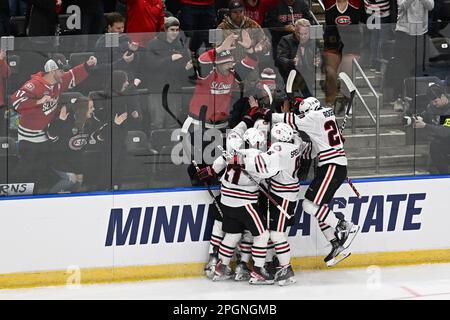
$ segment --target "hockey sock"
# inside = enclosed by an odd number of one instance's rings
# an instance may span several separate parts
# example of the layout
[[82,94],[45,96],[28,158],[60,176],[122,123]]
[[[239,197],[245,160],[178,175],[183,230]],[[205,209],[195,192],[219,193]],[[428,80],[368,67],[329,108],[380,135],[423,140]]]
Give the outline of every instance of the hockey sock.
[[269,239],[267,247],[266,260],[266,262],[270,262],[272,261],[275,254],[275,246],[273,242]]
[[251,249],[252,247],[253,242],[253,238],[252,234],[248,231],[246,230],[243,235],[239,245],[239,249],[241,256],[240,260],[243,262],[248,263],[251,257],[252,253]]
[[281,266],[284,266],[290,264],[290,246],[287,240],[287,235],[283,232],[270,231],[270,237],[274,243],[277,256],[278,259]]
[[219,250],[219,257],[223,264],[225,265],[229,265],[234,253],[236,247],[241,237],[241,233],[235,234],[226,233],[220,245]]
[[267,246],[268,240],[270,235],[268,230],[265,230],[261,235],[254,237],[254,240],[252,248],[252,257],[254,261],[254,266],[259,267],[263,267],[265,262],[267,250]]
[[211,254],[218,251],[216,250],[218,249],[214,250],[214,248],[219,248],[221,242],[222,242],[225,233],[222,230],[222,222],[215,220],[214,223],[208,252]]
[[336,217],[334,213],[328,206],[324,205],[319,206],[311,201],[307,199],[306,198],[303,202],[303,207],[304,211],[311,215],[312,215],[316,218],[319,223],[326,223],[327,225],[336,227],[339,223],[339,219]]
[[330,242],[335,239],[336,239],[335,233],[335,229],[325,223],[323,223],[319,222],[319,226],[327,241]]

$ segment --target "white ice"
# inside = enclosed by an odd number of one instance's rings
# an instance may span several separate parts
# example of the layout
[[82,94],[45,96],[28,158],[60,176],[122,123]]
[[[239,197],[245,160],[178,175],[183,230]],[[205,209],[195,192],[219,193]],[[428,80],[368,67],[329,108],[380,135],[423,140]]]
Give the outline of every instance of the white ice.
[[346,269],[311,271],[296,271],[297,283],[284,287],[276,286],[251,286],[247,283],[229,281],[221,282],[213,282],[205,278],[134,282],[124,283],[72,286],[48,287],[28,289],[0,290],[0,300],[13,299],[159,299],[168,300],[179,299],[186,300],[229,299],[244,300],[321,299],[450,299],[450,264],[430,264],[426,265],[379,268],[375,266],[361,269]]

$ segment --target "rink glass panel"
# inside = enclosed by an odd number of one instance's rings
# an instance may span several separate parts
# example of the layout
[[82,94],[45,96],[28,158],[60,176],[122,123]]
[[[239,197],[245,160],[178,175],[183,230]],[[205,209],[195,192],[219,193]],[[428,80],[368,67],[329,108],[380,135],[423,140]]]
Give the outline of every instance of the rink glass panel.
[[[94,100],[95,117],[108,125],[103,131],[104,141],[88,143],[83,154],[83,183],[79,189],[59,192],[83,192],[188,187],[202,184],[192,180],[194,171],[189,166],[193,157],[200,163],[209,164],[220,154],[213,144],[222,144],[222,137],[214,132],[196,132],[200,138],[200,153],[191,155],[185,152],[179,140],[180,128],[178,121],[183,124],[187,118],[196,83],[194,75],[198,72],[204,77],[208,75],[205,67],[184,70],[189,58],[189,41],[181,31],[184,45],[181,59],[173,62],[165,47],[139,48],[132,63],[124,63],[122,57],[128,45],[127,34],[120,37],[118,47],[108,47],[96,44],[104,35],[25,38],[15,38],[14,50],[6,52],[12,75],[6,82],[6,93],[12,94],[29,79],[30,75],[42,70],[45,62],[52,53],[63,53],[71,65],[77,61],[84,62],[92,51],[98,58],[98,65],[85,82],[63,94],[66,98],[75,91]],[[406,78],[412,78],[412,84],[416,83],[415,77],[437,76],[444,80],[449,65],[444,56],[434,59],[439,53],[434,42],[428,37],[412,37],[403,43],[402,52],[409,52],[414,62],[410,64],[408,59],[392,60],[395,54],[394,31],[395,25],[383,25],[379,55],[374,57],[378,64],[373,71],[371,55],[374,31],[364,26],[347,26],[343,39],[343,53],[360,52],[358,61],[373,87],[380,96],[380,167],[376,173],[375,126],[358,97],[354,99],[352,113],[349,117],[344,134],[346,139],[345,148],[349,163],[349,175],[353,178],[373,176],[428,174],[428,149],[429,137],[403,125],[403,114],[408,113],[418,113],[423,107],[423,98],[418,90],[419,85],[412,85],[412,92],[405,90],[405,82],[400,84],[401,98],[409,97],[408,104],[395,111],[392,103],[396,98],[393,88],[398,81],[394,76],[399,68],[403,69]],[[27,176],[26,164],[20,162],[20,145],[17,141],[18,114],[11,110],[6,118],[2,117],[1,137],[10,137],[8,148],[2,148],[0,171],[1,183],[33,182],[35,170]],[[277,90],[284,91],[285,85],[271,48],[266,54],[259,54],[258,67],[246,78],[244,88],[232,87],[230,110],[239,105],[241,98],[254,94],[258,75],[265,68],[272,68],[276,74]],[[320,33],[314,31],[312,48],[320,55],[320,65],[311,66],[313,71],[313,80],[306,81],[309,91],[325,105],[328,87],[325,62],[329,57]],[[376,100],[358,71],[354,82],[372,113],[376,117]],[[67,155],[55,151],[54,145],[49,144],[51,149],[36,153],[35,160],[43,159],[64,162]],[[49,194],[57,179],[51,168],[46,167],[47,173],[42,188],[35,190],[36,194]],[[336,110],[338,124],[342,123],[344,115],[341,105],[342,94],[338,89]],[[206,114],[219,112],[220,100],[213,96]],[[129,88],[122,93],[118,84],[122,76],[122,71],[127,71]],[[170,114],[163,106],[163,89],[168,83],[167,104]],[[120,125],[115,124],[115,119],[126,111],[128,118]],[[211,32],[206,36],[212,41],[218,40],[221,32]],[[165,33],[139,35],[143,37],[155,37],[166,39]],[[205,37],[205,32],[190,32],[191,36]],[[271,31],[265,28],[264,33],[271,43]],[[297,78],[293,90],[303,87]],[[135,78],[142,81],[137,87],[133,87]],[[449,31],[447,27],[440,31],[445,35]],[[206,146],[207,154],[201,151]],[[312,168],[309,177],[313,176]]]

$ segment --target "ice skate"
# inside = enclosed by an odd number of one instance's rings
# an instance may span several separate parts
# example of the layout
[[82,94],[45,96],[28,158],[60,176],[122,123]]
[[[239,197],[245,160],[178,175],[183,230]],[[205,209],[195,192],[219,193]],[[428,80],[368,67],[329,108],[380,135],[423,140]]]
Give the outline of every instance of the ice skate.
[[350,256],[351,252],[346,250],[341,246],[339,240],[335,239],[331,241],[332,249],[330,253],[324,258],[324,261],[328,267],[331,267],[335,265],[343,260],[349,256]]
[[222,281],[230,279],[234,276],[234,273],[232,269],[228,266],[223,264],[221,260],[219,260],[216,265],[214,273],[212,280],[215,281]]
[[346,220],[341,220],[338,225],[336,229],[338,236],[340,244],[343,248],[343,249],[347,249],[351,244],[356,236],[358,232],[360,227],[358,225],[354,225],[353,223],[345,221]]
[[263,285],[270,285],[274,283],[274,278],[273,274],[269,273],[264,267],[258,267],[254,266],[252,271],[251,273],[251,277],[249,281],[250,284]]
[[241,262],[238,263],[235,270],[235,275],[234,280],[237,281],[248,281],[250,278],[250,271],[246,263],[241,261]]
[[279,267],[276,273],[275,274],[275,281],[278,285],[283,286],[289,285],[295,283],[296,283],[295,275],[293,271],[291,264],[282,267]]
[[213,253],[214,254],[210,254],[208,263],[205,265],[204,270],[207,277],[207,278],[211,279],[213,278],[217,262],[218,262],[218,257]]
[[278,267],[280,266],[278,258],[275,255],[272,259],[272,261],[269,261],[264,264],[264,269],[268,271],[271,274],[275,274],[277,270]]

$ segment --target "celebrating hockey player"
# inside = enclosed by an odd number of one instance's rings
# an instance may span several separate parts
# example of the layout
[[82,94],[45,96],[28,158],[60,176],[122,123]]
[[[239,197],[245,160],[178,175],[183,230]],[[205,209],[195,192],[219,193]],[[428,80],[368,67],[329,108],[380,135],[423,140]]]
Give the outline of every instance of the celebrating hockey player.
[[278,114],[272,114],[272,121],[276,123],[283,122],[288,124],[296,130],[301,130],[309,135],[313,144],[313,153],[317,153],[318,161],[317,174],[309,186],[303,204],[304,211],[315,217],[318,221],[321,230],[332,246],[331,252],[326,256],[324,260],[328,266],[332,266],[346,258],[350,253],[348,249],[360,227],[345,220],[340,220],[328,206],[334,195],[347,176],[347,160],[343,146],[343,138],[340,132],[332,108],[322,108],[319,101],[313,96],[302,101],[299,105],[299,116],[292,113]]
[[[275,281],[280,285],[295,283],[294,273],[290,263],[290,246],[287,240],[286,228],[293,225],[296,206],[300,189],[298,174],[304,152],[309,153],[310,149],[310,145],[299,138],[290,126],[284,123],[276,123],[271,130],[271,136],[273,143],[268,151],[257,155],[253,157],[247,157],[244,159],[245,169],[252,174],[258,174],[264,177],[270,178],[269,183],[269,188],[270,194],[276,202],[280,204],[284,212],[282,212],[270,201],[268,207],[263,210],[269,210],[270,216],[270,223],[269,225],[270,237],[274,245],[276,254],[280,265],[275,275]],[[268,201],[261,201],[265,204]]]

